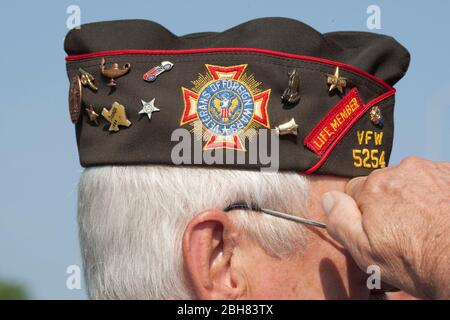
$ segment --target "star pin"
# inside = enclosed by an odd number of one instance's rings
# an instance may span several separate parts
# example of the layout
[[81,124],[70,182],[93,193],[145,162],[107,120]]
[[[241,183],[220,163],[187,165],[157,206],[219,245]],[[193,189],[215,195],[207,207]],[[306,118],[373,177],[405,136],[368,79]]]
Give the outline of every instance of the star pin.
[[330,92],[335,89],[338,89],[340,93],[343,93],[344,89],[342,88],[346,87],[347,81],[347,79],[343,77],[340,77],[339,72],[339,67],[336,67],[335,72],[334,74],[327,74],[327,84],[330,85],[329,90]]
[[131,123],[127,118],[125,110],[125,107],[117,102],[114,102],[110,110],[103,108],[102,113],[103,117],[110,123],[109,131],[113,131],[115,132],[119,131],[119,125],[122,126],[128,127],[132,124]]
[[143,106],[141,110],[140,109],[139,114],[147,114],[147,115],[150,121],[151,119],[152,113],[155,112],[159,112],[160,110],[159,108],[155,107],[154,102],[155,104],[155,98],[153,98],[150,102],[146,102],[143,100],[141,100]]
[[89,121],[92,123],[96,123],[94,124],[99,125],[98,120],[98,116],[99,116],[95,111],[92,105],[91,105],[87,108],[85,108],[85,110],[87,113],[89,117]]

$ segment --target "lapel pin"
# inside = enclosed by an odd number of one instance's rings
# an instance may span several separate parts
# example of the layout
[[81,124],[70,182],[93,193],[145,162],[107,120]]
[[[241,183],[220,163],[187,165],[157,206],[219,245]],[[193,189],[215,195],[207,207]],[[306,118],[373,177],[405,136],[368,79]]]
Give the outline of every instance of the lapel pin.
[[98,91],[98,87],[96,87],[94,83],[95,79],[90,73],[81,68],[79,68],[80,75],[80,79],[83,86],[87,86],[94,91]]
[[164,72],[172,69],[174,64],[169,61],[164,61],[159,65],[154,67],[147,72],[143,75],[143,79],[148,82],[152,82],[155,81],[158,76]]
[[153,98],[150,102],[146,102],[143,100],[141,100],[143,106],[141,110],[140,109],[139,114],[147,114],[149,120],[151,120],[152,113],[155,112],[159,112],[160,110],[159,108],[155,107],[154,102],[155,104],[155,98]]
[[299,74],[296,69],[293,69],[292,71],[288,73],[289,79],[289,81],[288,88],[286,88],[281,97],[282,103],[295,104],[300,100],[300,78]]
[[88,106],[90,107],[85,108],[85,110],[87,113],[89,117],[89,121],[92,123],[96,123],[94,124],[99,125],[98,120],[99,115],[96,113],[92,105]]
[[382,114],[381,109],[377,106],[373,106],[370,111],[369,114],[370,119],[373,124],[379,126],[379,127],[383,127],[384,123],[384,118]]
[[102,113],[103,117],[110,123],[109,131],[113,131],[115,132],[119,131],[119,126],[123,126],[128,127],[132,124],[131,123],[127,118],[126,114],[125,107],[117,102],[114,102],[110,110],[103,108]]
[[287,122],[283,123],[278,126],[275,127],[276,134],[281,136],[282,135],[287,135],[291,134],[297,136],[297,130],[299,126],[296,123],[294,118],[293,118]]
[[124,75],[130,71],[131,65],[130,63],[125,63],[120,69],[118,64],[113,62],[109,68],[104,67],[106,63],[104,58],[102,58],[101,63],[101,69],[102,75],[110,79],[108,86],[115,87],[116,83],[115,79]]
[[82,101],[82,88],[81,81],[79,77],[80,76],[73,76],[70,83],[69,92],[69,112],[72,123],[76,123],[78,121],[81,109]]
[[339,67],[336,67],[335,72],[334,74],[327,74],[327,84],[330,85],[329,90],[330,92],[335,89],[338,89],[340,93],[343,93],[344,89],[345,86],[346,88],[347,80],[347,79],[343,77],[340,77],[339,71]]

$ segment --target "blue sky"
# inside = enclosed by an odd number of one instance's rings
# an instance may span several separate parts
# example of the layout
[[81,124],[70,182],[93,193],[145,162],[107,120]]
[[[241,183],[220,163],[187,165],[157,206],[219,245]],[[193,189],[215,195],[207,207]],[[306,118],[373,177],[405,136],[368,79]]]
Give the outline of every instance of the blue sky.
[[105,20],[136,18],[156,20],[178,35],[201,31],[220,31],[254,18],[269,16],[280,16],[294,18],[307,23],[322,32],[345,30],[369,31],[366,26],[368,5],[375,4],[381,8],[381,30],[375,31],[393,36],[411,51],[412,58],[410,68],[405,78],[397,85],[395,138],[391,164],[397,163],[406,155],[416,155],[435,160],[450,160],[449,130],[448,120],[450,116],[450,53],[449,28],[450,2],[433,0],[421,2],[403,1],[320,1],[279,0],[173,1],[17,1],[0,4],[0,32],[2,43],[0,66],[0,251],[0,279],[9,279],[25,284],[33,298],[70,299],[86,298],[85,290],[67,290],[66,285],[66,266],[80,263],[76,219],[76,191],[78,179],[82,170],[78,161],[73,124],[69,120],[67,101],[68,82],[65,71],[63,41],[66,32],[67,6],[74,4],[80,6],[82,23]]

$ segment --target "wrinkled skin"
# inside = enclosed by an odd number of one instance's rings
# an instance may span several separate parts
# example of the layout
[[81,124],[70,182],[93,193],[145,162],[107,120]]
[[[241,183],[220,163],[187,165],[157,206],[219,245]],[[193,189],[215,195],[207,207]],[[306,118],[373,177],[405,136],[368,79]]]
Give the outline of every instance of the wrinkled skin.
[[450,299],[450,291],[450,163],[437,163],[417,158],[411,157],[405,159],[397,166],[375,171],[368,176],[351,180],[346,187],[346,194],[334,191],[325,194],[323,201],[324,210],[328,212],[328,232],[349,251],[359,266],[363,269],[370,265],[380,266],[382,280],[417,297],[436,299]]

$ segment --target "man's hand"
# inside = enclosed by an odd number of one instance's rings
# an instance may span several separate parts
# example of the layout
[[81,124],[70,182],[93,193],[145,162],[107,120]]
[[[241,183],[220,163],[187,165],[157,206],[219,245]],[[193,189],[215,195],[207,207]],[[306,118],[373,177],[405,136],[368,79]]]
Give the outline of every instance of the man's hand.
[[345,194],[340,192],[330,192],[325,194],[322,202],[324,209],[328,214],[327,228],[330,235],[343,245],[351,254],[361,269],[365,270],[370,265],[378,265],[381,270],[381,280],[420,298],[450,299],[450,163],[436,163],[411,157],[405,159],[397,166],[375,171],[366,177],[355,178],[348,183]]

